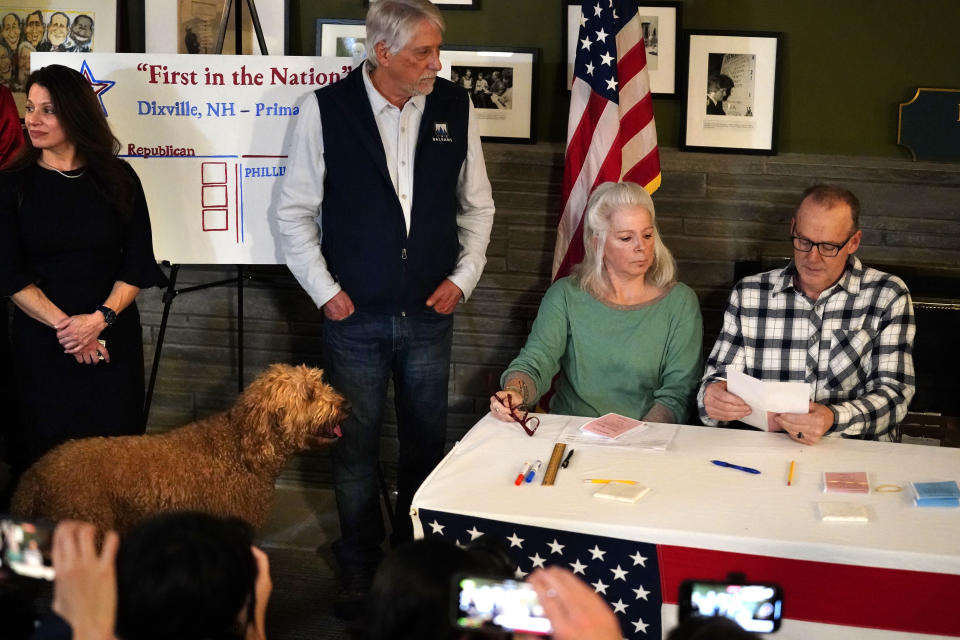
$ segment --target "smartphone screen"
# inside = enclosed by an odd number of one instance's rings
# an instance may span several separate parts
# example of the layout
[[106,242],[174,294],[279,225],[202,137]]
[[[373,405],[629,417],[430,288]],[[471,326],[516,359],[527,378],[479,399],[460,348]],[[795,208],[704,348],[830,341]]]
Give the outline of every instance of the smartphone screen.
[[723,582],[701,581],[692,580],[683,582],[680,589],[679,604],[681,621],[692,616],[722,616],[732,619],[749,632],[766,633],[776,631],[779,627],[782,614],[783,597],[780,587],[774,584],[732,584]]
[[468,576],[458,576],[454,581],[453,619],[456,627],[467,629],[494,630],[542,635],[551,634],[552,626],[545,615],[536,593],[530,585],[524,582]]
[[52,524],[31,522],[5,516],[0,518],[0,565],[5,566],[17,574],[27,577],[50,580],[55,578],[50,554],[53,528]]

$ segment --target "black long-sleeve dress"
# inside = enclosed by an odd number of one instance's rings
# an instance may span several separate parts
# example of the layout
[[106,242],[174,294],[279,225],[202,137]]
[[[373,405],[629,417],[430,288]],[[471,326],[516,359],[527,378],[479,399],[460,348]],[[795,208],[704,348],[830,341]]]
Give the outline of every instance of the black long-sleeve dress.
[[[85,169],[63,173],[35,166],[22,170],[0,174],[0,295],[11,295],[33,283],[67,315],[91,313],[105,301],[117,280],[142,288],[164,285],[166,279],[154,259],[147,205],[141,185],[132,169],[128,169],[135,182],[132,212],[124,216],[112,206]],[[111,360],[94,365],[79,363],[58,342],[55,330],[15,309],[12,334],[13,370],[18,398],[17,417],[6,425],[7,457],[17,474],[43,454],[69,438],[143,433],[144,364],[140,317],[135,302],[118,314],[116,322],[101,333]]]

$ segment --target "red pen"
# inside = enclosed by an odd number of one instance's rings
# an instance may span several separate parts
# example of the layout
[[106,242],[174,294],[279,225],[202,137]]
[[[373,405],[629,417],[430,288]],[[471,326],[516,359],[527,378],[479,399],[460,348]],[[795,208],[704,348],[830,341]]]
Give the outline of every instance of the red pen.
[[520,486],[523,482],[525,476],[530,469],[530,463],[527,461],[525,461],[515,481],[515,486]]

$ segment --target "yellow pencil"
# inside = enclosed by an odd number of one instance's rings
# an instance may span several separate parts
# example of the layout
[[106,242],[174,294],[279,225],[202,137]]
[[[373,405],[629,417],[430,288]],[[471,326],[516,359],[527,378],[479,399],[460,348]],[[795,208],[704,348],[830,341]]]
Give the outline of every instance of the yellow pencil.
[[609,479],[591,478],[589,479],[584,479],[583,483],[601,484],[616,483],[621,483],[634,485],[638,482],[630,480],[614,479]]
[[789,470],[787,486],[791,486],[794,474],[796,463],[795,461],[791,461]]

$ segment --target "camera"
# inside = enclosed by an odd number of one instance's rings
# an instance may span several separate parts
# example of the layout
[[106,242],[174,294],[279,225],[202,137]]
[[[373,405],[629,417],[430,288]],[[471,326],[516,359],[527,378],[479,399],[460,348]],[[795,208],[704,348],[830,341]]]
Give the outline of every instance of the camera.
[[722,616],[732,619],[748,632],[769,633],[779,629],[783,610],[783,594],[780,586],[772,583],[752,583],[731,577],[727,582],[704,580],[688,580],[681,583],[678,600],[680,621],[697,616]]
[[50,554],[54,524],[46,522],[33,522],[6,516],[0,516],[0,566],[7,567],[16,574],[31,578],[53,580],[55,575]]
[[546,617],[534,589],[528,583],[507,579],[461,575],[453,577],[452,612],[454,626],[461,629],[468,629],[544,635],[552,633],[552,625]]

